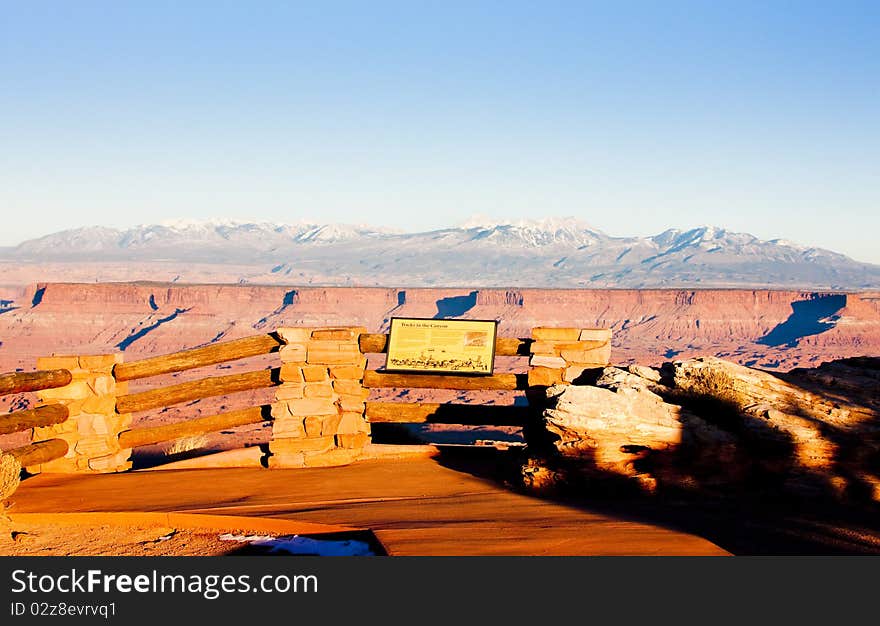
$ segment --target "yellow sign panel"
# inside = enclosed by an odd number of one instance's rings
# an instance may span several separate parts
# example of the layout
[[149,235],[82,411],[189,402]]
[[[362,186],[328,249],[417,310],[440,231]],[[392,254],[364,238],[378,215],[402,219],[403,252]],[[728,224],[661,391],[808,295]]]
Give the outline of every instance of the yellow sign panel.
[[489,374],[493,372],[497,321],[425,319],[417,318],[392,318],[390,328],[387,352],[386,369],[390,371],[408,371],[424,373]]

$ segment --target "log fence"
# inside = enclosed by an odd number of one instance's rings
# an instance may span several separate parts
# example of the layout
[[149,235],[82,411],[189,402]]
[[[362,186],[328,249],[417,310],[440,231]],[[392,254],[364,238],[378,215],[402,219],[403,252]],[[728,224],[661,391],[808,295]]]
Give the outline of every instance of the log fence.
[[[115,472],[130,469],[131,449],[253,424],[272,422],[273,432],[264,464],[273,467],[313,467],[345,464],[357,459],[371,439],[370,423],[438,423],[472,425],[522,426],[535,416],[535,408],[521,404],[505,405],[370,401],[369,390],[385,388],[421,388],[475,391],[520,391],[531,397],[548,385],[572,382],[587,369],[606,366],[610,358],[610,331],[605,329],[535,328],[530,338],[497,338],[495,356],[528,357],[528,366],[520,372],[473,376],[398,373],[367,369],[367,354],[385,353],[388,336],[358,327],[290,327],[263,334],[124,363],[121,354],[82,356],[55,356],[38,359],[39,371],[0,375],[0,395],[37,391],[41,401],[38,406],[0,416],[0,435],[30,430],[33,443],[2,453],[0,498],[6,497],[13,481],[10,472]],[[131,413],[156,410],[186,402],[263,388],[275,388],[275,402],[158,426],[132,427]],[[279,355],[280,367],[226,375],[213,375],[130,394],[128,382],[274,353]]]
[[[21,468],[50,461],[63,457],[68,451],[68,443],[61,439],[52,438],[41,441],[37,441],[0,453],[0,501],[11,494],[18,485]],[[71,383],[73,378],[71,371],[64,369],[53,369],[24,373],[18,372],[0,375],[0,396],[61,388]],[[58,404],[51,404],[30,409],[22,410],[0,416],[0,435],[9,434],[62,423],[68,419],[69,411],[65,406]]]

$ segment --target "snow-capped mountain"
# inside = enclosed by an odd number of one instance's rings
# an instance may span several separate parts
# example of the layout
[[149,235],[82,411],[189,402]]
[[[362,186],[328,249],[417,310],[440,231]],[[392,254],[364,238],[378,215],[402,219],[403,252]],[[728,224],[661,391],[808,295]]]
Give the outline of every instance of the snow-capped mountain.
[[460,229],[473,233],[473,238],[503,245],[534,247],[557,245],[574,245],[579,247],[593,244],[606,236],[585,222],[574,218],[552,218],[536,219],[538,220],[495,221],[478,218],[472,218],[461,225]]
[[236,277],[242,281],[354,285],[413,286],[460,285],[538,287],[794,287],[832,289],[880,289],[880,266],[860,263],[836,252],[798,245],[782,239],[761,240],[752,235],[709,226],[683,230],[671,229],[650,237],[612,237],[579,220],[564,218],[505,222],[473,219],[459,226],[423,232],[407,233],[364,225],[325,224],[308,221],[286,224],[223,220],[199,221],[186,220],[118,229],[90,227],[64,231],[25,242],[3,254],[3,260],[23,262],[89,263],[135,261],[149,279],[148,265],[152,263],[180,265],[179,274],[185,281],[190,263],[248,268]]

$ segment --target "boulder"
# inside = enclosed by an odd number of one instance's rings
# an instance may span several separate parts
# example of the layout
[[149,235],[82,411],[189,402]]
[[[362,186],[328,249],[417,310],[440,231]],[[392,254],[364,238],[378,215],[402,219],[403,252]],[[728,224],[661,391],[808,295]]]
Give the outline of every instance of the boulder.
[[[672,380],[673,396],[683,401],[701,403],[704,414],[713,413],[718,423],[739,436],[744,444],[755,450],[765,459],[776,458],[784,462],[791,486],[822,483],[839,494],[856,494],[880,501],[880,426],[875,393],[857,391],[866,388],[876,390],[875,360],[857,360],[858,368],[847,365],[837,368],[824,365],[819,368],[786,374],[767,372],[743,366],[715,357],[700,357],[664,365],[664,373]],[[843,369],[842,380],[836,382],[831,372]]]
[[[676,396],[707,400],[729,408],[729,415],[736,416],[727,426],[740,432],[745,438],[783,441],[788,443],[795,461],[805,468],[823,471],[832,469],[839,451],[840,440],[859,436],[876,421],[875,412],[869,408],[812,392],[786,380],[784,376],[746,367],[714,357],[701,357],[673,363],[669,366]],[[874,447],[877,441],[865,441],[866,445]]]
[[630,373],[650,381],[659,383],[661,380],[661,374],[659,370],[646,366],[635,364],[631,364],[627,369]]
[[641,486],[720,487],[749,491],[768,489],[801,494],[843,496],[880,501],[880,403],[876,393],[880,378],[880,361],[860,361],[785,374],[764,372],[710,356],[666,364],[661,371],[634,366],[624,369],[609,367],[602,369],[593,385],[555,385],[547,389],[548,407],[543,413],[541,427],[528,438],[532,461],[523,474],[532,483],[582,476],[635,479]]
[[729,456],[734,442],[732,437],[678,405],[667,402],[651,388],[657,384],[618,368],[605,368],[594,386],[557,385],[546,390],[553,406],[544,411],[542,423],[557,456],[581,462],[583,472],[603,473],[635,478],[644,486],[652,487],[659,476],[676,472],[676,461],[682,453],[688,456],[693,468],[716,467],[716,471],[703,472],[712,474],[725,469],[720,463]]

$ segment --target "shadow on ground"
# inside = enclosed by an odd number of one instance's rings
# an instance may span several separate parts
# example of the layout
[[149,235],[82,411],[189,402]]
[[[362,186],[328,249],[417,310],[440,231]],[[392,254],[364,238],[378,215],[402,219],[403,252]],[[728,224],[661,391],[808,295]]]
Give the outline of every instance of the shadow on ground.
[[[766,421],[742,412],[733,404],[711,397],[690,398],[687,408],[735,437],[736,445],[724,452],[691,450],[647,454],[634,462],[638,471],[656,478],[655,489],[649,490],[632,477],[600,469],[587,454],[574,460],[555,456],[547,441],[532,444],[532,449],[490,453],[472,449],[444,450],[438,460],[446,467],[492,481],[532,497],[547,499],[583,510],[662,526],[700,536],[737,555],[819,555],[880,554],[880,505],[872,499],[872,486],[864,477],[880,475],[880,454],[875,444],[880,425],[877,411],[856,427],[845,430],[823,422],[821,435],[834,444],[833,465],[825,471],[801,464],[795,452],[796,444],[786,432],[771,427]],[[532,458],[551,470],[552,477],[541,489],[525,488],[522,471]],[[684,424],[683,441],[691,435]]]
[[632,482],[612,474],[581,485],[581,493],[577,493],[578,485],[573,483],[570,488],[541,491],[526,490],[516,482],[522,458],[514,451],[492,455],[482,451],[443,452],[438,461],[446,467],[501,484],[512,490],[589,512],[603,514],[632,521],[653,524],[703,537],[735,555],[831,555],[880,554],[880,509],[849,505],[824,499],[808,500],[798,497],[782,497],[772,489],[749,493],[729,494],[664,491],[654,494],[641,492]]

